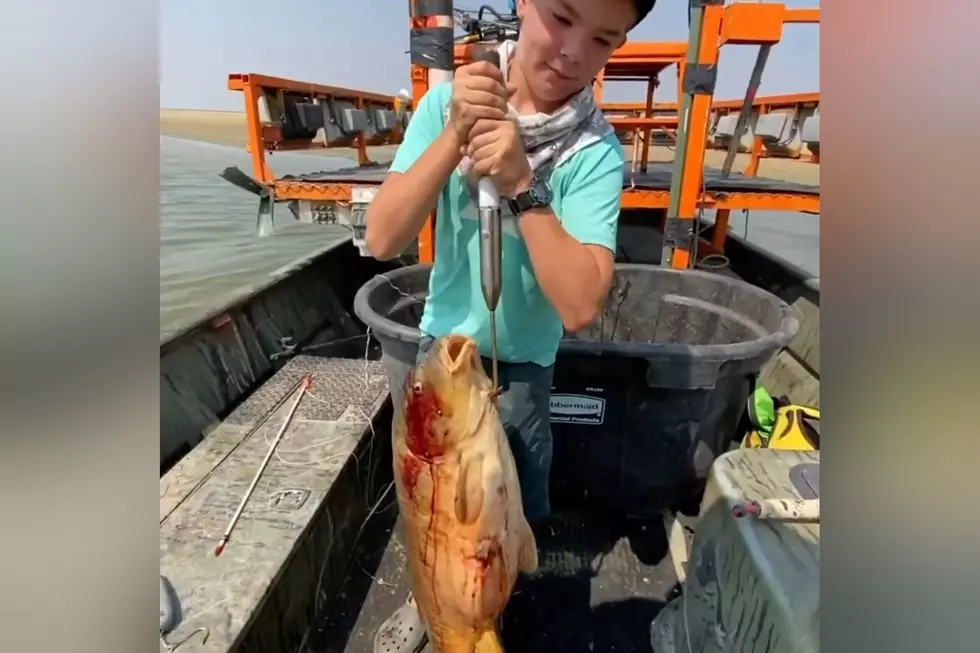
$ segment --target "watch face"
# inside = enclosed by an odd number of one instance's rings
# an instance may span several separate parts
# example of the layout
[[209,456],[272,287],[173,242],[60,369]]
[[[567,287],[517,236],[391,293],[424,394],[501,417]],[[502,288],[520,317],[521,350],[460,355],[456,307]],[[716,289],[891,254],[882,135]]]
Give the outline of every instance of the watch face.
[[530,193],[536,203],[550,203],[551,195],[550,188],[545,180],[538,179],[530,188]]
[[550,187],[546,180],[536,178],[529,189],[513,198],[507,200],[508,207],[510,208],[511,212],[517,215],[534,208],[540,208],[549,206],[552,198]]

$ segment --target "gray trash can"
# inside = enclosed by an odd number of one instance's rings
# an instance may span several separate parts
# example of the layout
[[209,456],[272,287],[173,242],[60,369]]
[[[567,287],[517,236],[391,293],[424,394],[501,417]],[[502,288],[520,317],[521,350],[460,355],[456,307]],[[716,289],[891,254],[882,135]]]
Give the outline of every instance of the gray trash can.
[[[618,264],[615,280],[600,320],[588,330],[565,336],[559,347],[551,396],[551,418],[555,443],[552,482],[556,502],[594,503],[634,514],[652,514],[698,498],[713,460],[729,448],[750,391],[752,376],[797,333],[800,317],[795,309],[764,290],[723,274],[636,264]],[[396,407],[401,403],[403,382],[415,361],[420,334],[418,327],[427,293],[430,264],[404,267],[373,278],[356,293],[354,311],[379,340]]]

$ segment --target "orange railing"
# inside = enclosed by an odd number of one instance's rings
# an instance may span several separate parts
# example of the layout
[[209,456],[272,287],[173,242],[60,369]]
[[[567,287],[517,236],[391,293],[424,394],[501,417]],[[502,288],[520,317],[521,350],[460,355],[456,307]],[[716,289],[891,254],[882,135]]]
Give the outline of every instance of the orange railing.
[[[369,145],[392,145],[400,143],[404,131],[402,120],[397,121],[390,131],[377,131],[372,138],[361,135],[331,139],[322,128],[302,128],[302,120],[283,120],[288,113],[301,113],[306,106],[321,106],[328,102],[347,102],[360,110],[384,109],[399,113],[411,104],[398,97],[339,87],[311,83],[252,73],[232,73],[228,79],[228,89],[243,92],[249,136],[248,148],[252,156],[255,175],[262,182],[273,182],[274,175],[266,163],[265,152],[330,148],[356,148],[359,165],[371,164],[366,150]],[[292,131],[287,130],[286,125],[292,126]]]
[[[692,8],[691,42],[698,44],[687,55],[682,68],[682,77],[688,67],[699,72],[716,72],[720,48],[727,44],[760,46],[760,55],[781,40],[784,23],[820,23],[820,9],[791,9],[779,3],[704,3],[702,7]],[[687,108],[688,121],[679,131],[678,155],[672,176],[670,203],[668,207],[663,262],[677,268],[691,267],[691,249],[685,241],[698,232],[694,229],[699,196],[702,192],[704,159],[713,99],[713,91],[680,94],[682,113]],[[730,210],[719,210],[716,217],[713,242],[707,244],[710,249],[722,250],[727,232]],[[759,155],[757,138],[752,159],[757,168]]]

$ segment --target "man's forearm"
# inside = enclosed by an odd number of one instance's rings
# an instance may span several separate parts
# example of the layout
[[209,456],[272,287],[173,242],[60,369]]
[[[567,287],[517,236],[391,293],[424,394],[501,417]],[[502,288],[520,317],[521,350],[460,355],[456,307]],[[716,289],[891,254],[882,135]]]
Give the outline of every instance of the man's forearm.
[[565,231],[554,212],[549,208],[529,210],[519,218],[519,228],[527,246],[532,265],[541,288],[556,309],[565,327],[572,332],[586,327],[594,321],[606,294],[608,282],[603,277],[595,256],[588,248]]
[[368,249],[375,258],[385,260],[399,255],[421,231],[427,217],[435,207],[440,192],[461,160],[460,146],[451,128],[447,127],[404,174],[391,174],[382,185],[367,211],[366,243]]

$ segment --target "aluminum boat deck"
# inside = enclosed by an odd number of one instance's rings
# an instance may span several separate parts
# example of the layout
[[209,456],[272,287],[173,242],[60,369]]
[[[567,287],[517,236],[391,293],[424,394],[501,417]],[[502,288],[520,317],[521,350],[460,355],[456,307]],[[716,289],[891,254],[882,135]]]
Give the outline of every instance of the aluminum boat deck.
[[[408,565],[398,525],[389,445],[391,412],[383,369],[378,361],[297,354],[161,479],[160,569],[173,588],[180,616],[177,628],[166,639],[174,644],[204,626],[209,637],[193,636],[180,647],[181,652],[280,651],[373,653],[373,637],[384,620],[405,601],[409,591]],[[509,653],[548,651],[650,653],[650,622],[678,588],[662,521],[615,518],[558,504],[553,518],[538,529],[540,572],[521,579],[502,619],[502,637]],[[215,558],[214,547],[296,395],[298,383],[305,373],[313,376],[312,394],[305,397],[223,553]]]
[[[381,363],[359,359],[297,355],[258,389],[160,480],[160,571],[172,586],[180,622],[166,640],[176,644],[199,628],[208,629],[207,639],[197,635],[179,647],[180,653],[241,651],[296,651],[319,609],[328,602],[344,571],[378,489],[391,475],[390,447],[380,426],[392,420],[386,379]],[[215,556],[215,548],[292,404],[301,379],[310,374],[313,385],[303,397],[270,464],[263,473],[222,555]]]
[[[501,636],[507,653],[539,653],[546,651],[569,653],[651,653],[650,628],[653,619],[678,589],[662,523],[650,521],[632,522],[572,511],[562,511],[538,532],[540,567],[535,575],[520,579],[501,621]],[[333,606],[321,615],[306,648],[311,653],[374,653],[373,640],[381,624],[405,601],[410,589],[406,557],[394,503],[386,501],[390,508],[384,513],[377,513],[366,528],[343,579]],[[431,653],[431,643],[423,650]]]

